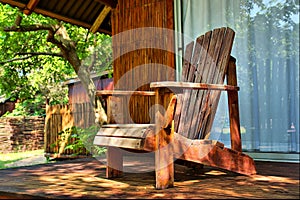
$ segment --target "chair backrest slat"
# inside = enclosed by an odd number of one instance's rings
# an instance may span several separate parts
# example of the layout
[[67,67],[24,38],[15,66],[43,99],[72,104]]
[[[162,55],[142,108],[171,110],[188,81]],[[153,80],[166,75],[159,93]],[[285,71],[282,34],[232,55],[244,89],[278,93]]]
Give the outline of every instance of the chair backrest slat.
[[[218,57],[217,66],[219,67],[216,67],[217,73],[215,73],[212,77],[213,79],[211,83],[219,84],[223,84],[224,82],[225,76],[227,73],[227,68],[229,63],[230,55],[232,47],[235,34],[235,32],[231,29],[227,28],[227,29],[221,44],[220,54]],[[198,128],[199,137],[204,139],[209,137],[209,135],[217,108],[220,97],[220,91],[211,91],[212,95],[210,97],[209,102],[211,102],[209,109],[207,109],[206,117],[204,119],[200,119],[200,121],[204,124],[201,124]]]
[[[183,62],[182,80],[183,81],[187,81],[189,76],[190,70],[191,60],[193,53],[194,45],[194,41],[193,41],[187,45],[185,51]],[[182,105],[180,102],[184,99],[182,99],[182,95],[179,95],[177,98],[177,105],[175,109],[175,113],[174,122],[175,130],[178,130],[178,127],[181,115]]]
[[[233,30],[227,27],[222,27],[208,32],[202,35],[197,38],[195,44],[192,42],[186,46],[183,67],[182,81],[189,82],[204,83],[223,84],[230,56],[233,40],[235,35]],[[182,94],[178,94],[178,101],[175,113],[175,129],[179,134],[192,139],[198,139],[206,138],[209,134],[220,97],[220,91],[200,90],[191,90],[185,89]]]

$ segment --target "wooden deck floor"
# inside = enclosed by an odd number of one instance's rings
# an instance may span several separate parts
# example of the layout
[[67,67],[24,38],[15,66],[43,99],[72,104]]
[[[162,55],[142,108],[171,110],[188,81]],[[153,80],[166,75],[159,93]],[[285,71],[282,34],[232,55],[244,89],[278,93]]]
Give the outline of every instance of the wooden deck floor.
[[194,198],[201,199],[229,199],[238,198],[255,199],[259,198],[266,199],[299,199],[299,163],[260,162],[256,161],[256,166],[258,171],[257,175],[249,176],[245,176],[207,167],[197,171],[196,170],[175,164],[175,187],[164,190],[155,190],[154,183],[153,160],[147,159],[143,162],[136,161],[131,158],[125,158],[125,166],[127,171],[122,178],[118,178],[111,180],[105,179],[105,166],[96,159],[90,158],[85,158],[38,165],[0,170],[0,198],[24,198],[53,198],[58,199],[63,198],[67,199],[86,198],[127,198],[134,199],[173,198],[190,199]]

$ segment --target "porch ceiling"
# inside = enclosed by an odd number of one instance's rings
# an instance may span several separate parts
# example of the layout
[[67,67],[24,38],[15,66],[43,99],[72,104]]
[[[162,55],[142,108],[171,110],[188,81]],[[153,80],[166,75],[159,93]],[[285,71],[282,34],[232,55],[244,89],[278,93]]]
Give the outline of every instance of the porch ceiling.
[[105,33],[111,35],[111,23],[110,21],[111,9],[117,7],[117,0],[0,0],[1,3],[11,5],[11,6],[20,8],[25,14],[29,14],[32,12],[38,13],[43,15],[70,23],[76,25],[86,28],[90,29],[91,32],[96,32]]

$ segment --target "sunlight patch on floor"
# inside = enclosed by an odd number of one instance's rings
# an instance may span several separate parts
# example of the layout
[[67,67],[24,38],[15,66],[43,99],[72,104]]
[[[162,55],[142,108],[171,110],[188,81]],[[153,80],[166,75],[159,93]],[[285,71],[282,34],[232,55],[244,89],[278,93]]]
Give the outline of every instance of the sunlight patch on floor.
[[226,175],[226,173],[224,172],[213,170],[210,171],[205,173],[205,174],[210,175]]
[[299,180],[295,180],[287,177],[271,176],[267,176],[255,175],[256,176],[252,176],[252,179],[256,181],[261,181],[276,182],[283,182],[293,184],[299,184]]

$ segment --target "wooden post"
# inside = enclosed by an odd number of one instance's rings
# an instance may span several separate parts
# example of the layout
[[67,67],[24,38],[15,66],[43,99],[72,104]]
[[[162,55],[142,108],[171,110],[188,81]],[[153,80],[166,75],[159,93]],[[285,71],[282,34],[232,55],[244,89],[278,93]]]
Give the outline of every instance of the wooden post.
[[107,156],[106,154],[107,159],[106,174],[106,178],[108,178],[121,177],[123,174],[123,157],[122,153],[120,149],[115,147],[107,147]]
[[155,161],[156,183],[156,189],[163,189],[171,187],[173,187],[174,183],[174,172],[173,149],[173,141],[172,141],[174,130],[174,121],[172,124],[172,130],[169,131],[167,130],[162,129],[161,125],[164,124],[160,121],[162,117],[157,117],[162,114],[160,114],[158,109],[161,102],[160,99],[159,89],[158,88],[155,90],[156,94],[155,98],[156,108],[156,124],[155,147]]
[[[231,149],[241,152],[242,150],[241,136],[240,129],[239,109],[238,100],[238,91],[229,91],[227,92],[228,96],[229,116],[230,122],[230,129],[231,145]],[[235,58],[231,57],[230,58],[230,59],[227,71],[227,81],[228,85],[230,85],[237,86],[237,82]]]
[[30,15],[37,5],[39,1],[40,0],[30,0],[23,11],[24,14],[29,15]]

